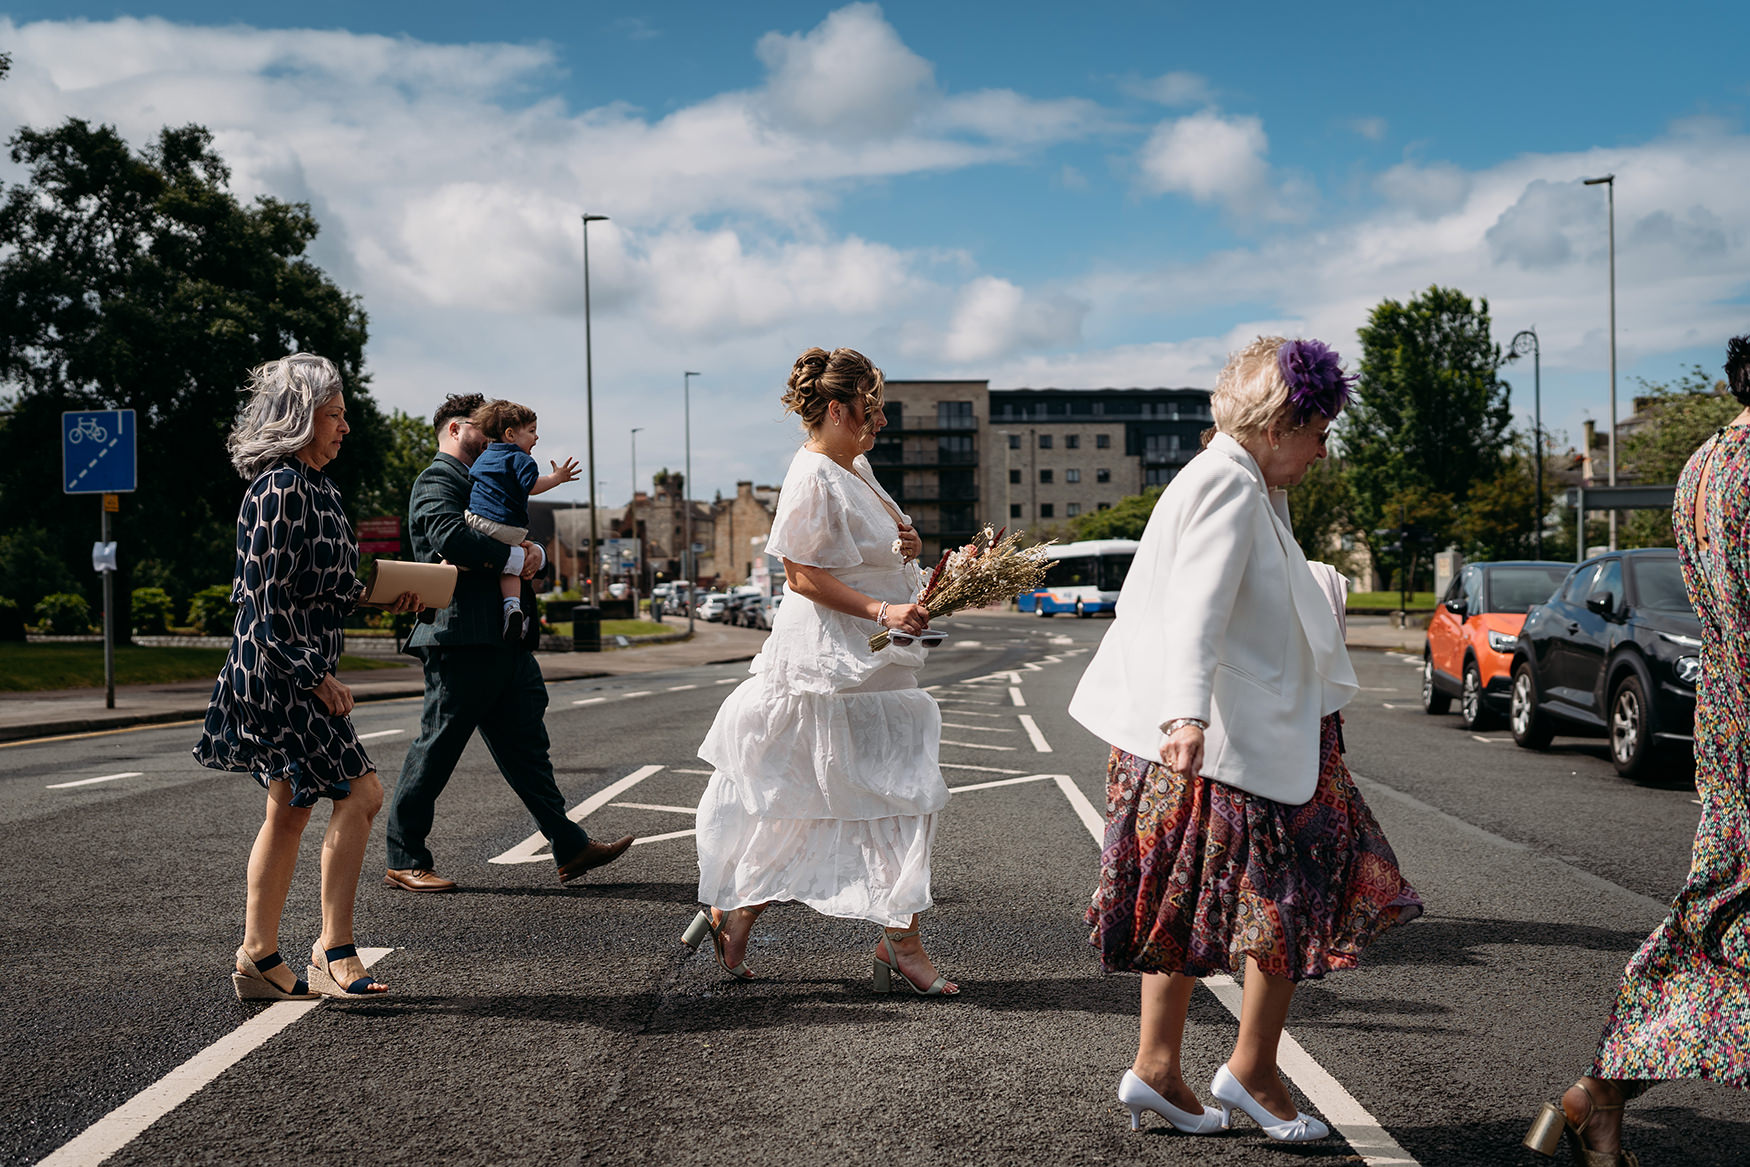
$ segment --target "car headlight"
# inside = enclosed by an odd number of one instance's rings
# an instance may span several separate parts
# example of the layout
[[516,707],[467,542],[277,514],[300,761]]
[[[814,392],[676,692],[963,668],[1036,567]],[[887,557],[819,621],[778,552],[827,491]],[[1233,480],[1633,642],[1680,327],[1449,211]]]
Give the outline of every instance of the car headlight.
[[1696,656],[1684,656],[1675,661],[1674,670],[1676,678],[1684,684],[1693,685],[1699,681],[1702,673],[1701,660]]
[[1487,635],[1488,644],[1492,651],[1503,654],[1511,654],[1516,648],[1518,636],[1490,630]]

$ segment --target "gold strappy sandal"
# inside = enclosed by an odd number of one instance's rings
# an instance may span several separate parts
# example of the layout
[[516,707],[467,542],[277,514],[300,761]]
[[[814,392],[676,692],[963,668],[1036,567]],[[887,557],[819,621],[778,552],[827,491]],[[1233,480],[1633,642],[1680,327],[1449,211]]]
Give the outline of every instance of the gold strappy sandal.
[[1629,1151],[1606,1152],[1590,1149],[1583,1131],[1594,1113],[1600,1111],[1623,1110],[1623,1103],[1608,1105],[1600,1104],[1583,1077],[1576,1083],[1587,1096],[1589,1104],[1587,1112],[1578,1123],[1571,1121],[1559,1101],[1544,1103],[1522,1143],[1525,1147],[1548,1158],[1557,1153],[1564,1131],[1571,1137],[1574,1162],[1580,1167],[1639,1167],[1638,1158]]
[[695,950],[708,934],[713,942],[716,961],[725,972],[736,979],[746,981],[756,979],[744,959],[732,968],[725,958],[723,930],[728,914],[714,908],[699,911],[683,934],[682,943]]
[[929,996],[955,996],[959,991],[957,987],[952,990],[946,988],[949,982],[944,975],[939,974],[928,988],[921,988],[908,977],[899,967],[897,957],[892,946],[892,940],[916,937],[919,933],[916,927],[902,931],[884,931],[880,947],[887,959],[877,954],[873,959],[873,986],[876,993],[889,993],[893,991],[892,981],[895,976],[915,994]]

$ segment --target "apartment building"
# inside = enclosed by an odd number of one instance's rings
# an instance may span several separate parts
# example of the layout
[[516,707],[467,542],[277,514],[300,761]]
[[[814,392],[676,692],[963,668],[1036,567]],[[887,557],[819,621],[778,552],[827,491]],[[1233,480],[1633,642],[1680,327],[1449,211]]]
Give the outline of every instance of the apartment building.
[[888,425],[868,457],[882,483],[914,518],[925,544],[925,559],[969,537],[985,522],[1040,531],[1066,529],[1068,520],[1112,506],[1121,498],[1169,481],[1200,448],[1200,433],[1212,423],[1206,389],[989,389],[987,381],[889,381],[886,390]]

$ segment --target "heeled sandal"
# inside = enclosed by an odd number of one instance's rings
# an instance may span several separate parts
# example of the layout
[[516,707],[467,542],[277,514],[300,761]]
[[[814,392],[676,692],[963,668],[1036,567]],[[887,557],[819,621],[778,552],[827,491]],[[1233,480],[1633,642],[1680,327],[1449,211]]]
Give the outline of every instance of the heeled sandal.
[[744,959],[734,967],[730,966],[725,957],[725,940],[723,931],[728,914],[714,908],[700,910],[682,935],[682,943],[695,951],[707,934],[711,936],[716,961],[725,972],[738,980],[749,981],[756,978]]
[[880,946],[885,952],[887,960],[878,955],[873,958],[873,985],[875,993],[892,993],[892,978],[896,974],[907,988],[917,995],[932,996],[954,996],[960,992],[957,986],[951,990],[947,989],[948,979],[939,973],[928,988],[921,988],[899,968],[897,957],[892,946],[892,940],[909,938],[918,936],[919,932],[916,927],[898,932],[884,930]]
[[387,986],[380,986],[368,973],[341,987],[331,971],[332,962],[357,956],[357,946],[350,943],[323,950],[319,939],[312,947],[312,961],[307,973],[312,989],[324,996],[342,998],[359,998],[379,996],[387,992]]
[[294,978],[292,990],[284,990],[264,975],[267,971],[285,964],[278,950],[256,961],[250,958],[241,946],[237,951],[237,962],[248,967],[245,971],[233,971],[232,978],[237,999],[241,1001],[266,1000],[270,1001],[307,1000],[318,999],[319,994],[312,992],[306,980]]
[[1524,1147],[1546,1157],[1553,1157],[1557,1152],[1564,1132],[1571,1137],[1574,1162],[1581,1167],[1639,1167],[1637,1156],[1627,1151],[1605,1152],[1592,1149],[1587,1144],[1584,1131],[1593,1114],[1599,1111],[1624,1110],[1624,1104],[1606,1105],[1600,1104],[1583,1077],[1576,1083],[1586,1095],[1589,1103],[1586,1113],[1577,1124],[1569,1119],[1559,1100],[1543,1104],[1523,1142]]

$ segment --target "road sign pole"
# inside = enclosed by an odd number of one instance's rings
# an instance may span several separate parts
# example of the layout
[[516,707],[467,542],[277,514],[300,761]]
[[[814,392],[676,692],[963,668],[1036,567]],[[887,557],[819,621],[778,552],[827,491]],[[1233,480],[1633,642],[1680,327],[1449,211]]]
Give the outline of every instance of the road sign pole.
[[[102,571],[104,617],[103,626],[104,648],[104,666],[106,693],[106,708],[115,709],[114,648],[113,622],[114,618],[113,581],[114,571]],[[110,541],[110,527],[109,510],[99,495],[101,520],[100,539],[106,546]]]

